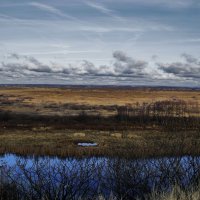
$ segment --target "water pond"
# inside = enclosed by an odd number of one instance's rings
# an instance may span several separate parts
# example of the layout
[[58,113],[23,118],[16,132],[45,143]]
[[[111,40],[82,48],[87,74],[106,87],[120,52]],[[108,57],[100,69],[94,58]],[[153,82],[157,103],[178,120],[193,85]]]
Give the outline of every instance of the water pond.
[[21,194],[24,193],[35,195],[36,199],[47,193],[52,196],[57,195],[58,199],[92,199],[99,195],[109,198],[111,195],[122,199],[135,199],[138,197],[142,199],[154,190],[165,191],[169,191],[176,184],[183,188],[187,188],[199,182],[200,174],[200,157],[185,156],[181,157],[168,157],[152,159],[139,159],[131,160],[119,158],[98,157],[82,158],[67,158],[63,159],[55,157],[22,157],[11,154],[7,154],[0,157],[0,175],[2,184],[15,184]]
[[87,147],[94,147],[98,145],[97,143],[87,142],[82,142],[81,144],[81,142],[77,144],[78,146]]

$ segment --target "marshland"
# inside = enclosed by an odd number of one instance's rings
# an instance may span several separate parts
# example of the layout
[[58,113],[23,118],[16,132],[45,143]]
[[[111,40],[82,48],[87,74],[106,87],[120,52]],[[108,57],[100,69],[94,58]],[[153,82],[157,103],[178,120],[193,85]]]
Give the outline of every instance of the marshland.
[[142,87],[138,88],[124,87],[80,87],[14,86],[0,86],[0,126],[1,180],[2,180],[0,193],[1,199],[156,199],[163,198],[167,199],[182,195],[186,199],[198,198],[199,177],[200,133],[200,93],[198,89],[178,88],[152,88]]
[[200,200],[200,38],[200,0],[0,0],[0,200]]

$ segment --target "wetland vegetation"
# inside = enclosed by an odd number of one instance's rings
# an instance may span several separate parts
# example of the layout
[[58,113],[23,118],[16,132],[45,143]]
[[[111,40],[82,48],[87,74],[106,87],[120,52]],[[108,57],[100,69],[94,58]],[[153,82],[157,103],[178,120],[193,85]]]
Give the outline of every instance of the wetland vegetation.
[[138,199],[176,199],[177,195],[182,196],[186,199],[198,198],[199,179],[200,131],[200,94],[198,90],[143,88],[70,88],[14,87],[0,87],[0,150],[2,161],[0,171],[1,175],[0,192],[1,199]]
[[[200,158],[191,156],[154,158],[148,159],[130,159],[118,158],[98,157],[83,158],[79,159],[70,157],[65,159],[60,159],[56,157],[21,157],[9,154],[1,157],[1,166],[0,170],[1,180],[0,193],[1,199],[7,200],[8,199],[18,200],[27,199],[52,199],[56,200],[63,199],[120,199],[157,199],[152,196],[163,197],[162,199],[172,199],[167,197],[172,190],[171,197],[174,196],[174,199],[179,199],[178,197],[185,196],[185,199],[193,199],[197,200],[199,196],[199,189]],[[193,196],[195,198],[189,198]]]

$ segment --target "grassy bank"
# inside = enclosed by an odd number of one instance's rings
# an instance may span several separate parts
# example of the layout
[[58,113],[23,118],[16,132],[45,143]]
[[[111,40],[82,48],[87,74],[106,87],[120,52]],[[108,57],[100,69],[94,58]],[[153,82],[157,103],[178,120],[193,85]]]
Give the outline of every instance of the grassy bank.
[[[119,156],[135,158],[144,157],[163,156],[186,155],[184,154],[198,155],[200,152],[200,135],[198,131],[182,132],[162,132],[153,130],[137,131],[95,131],[87,130],[83,131],[65,130],[58,130],[46,128],[35,128],[32,130],[25,130],[5,129],[0,131],[0,153],[15,153],[23,155],[30,155],[32,154],[39,155],[62,156],[60,157],[71,156]],[[99,145],[95,147],[80,147],[76,145],[80,142],[94,142]]]

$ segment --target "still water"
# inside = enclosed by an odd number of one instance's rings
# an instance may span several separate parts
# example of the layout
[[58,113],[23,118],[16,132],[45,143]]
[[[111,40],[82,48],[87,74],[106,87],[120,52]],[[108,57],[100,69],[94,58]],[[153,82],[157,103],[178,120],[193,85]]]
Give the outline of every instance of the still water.
[[185,156],[181,157],[169,157],[150,159],[134,159],[134,160],[118,158],[99,157],[81,158],[67,158],[63,159],[55,157],[22,157],[11,154],[7,154],[0,157],[0,174],[2,183],[15,183],[19,188],[21,192],[31,193],[38,197],[46,192],[50,195],[57,195],[58,199],[62,199],[63,195],[67,199],[92,199],[97,196],[101,195],[108,199],[111,196],[121,199],[135,199],[138,197],[142,199],[151,192],[156,190],[161,191],[170,191],[175,184],[178,184],[183,189],[194,185],[198,183],[200,176],[200,157]]

